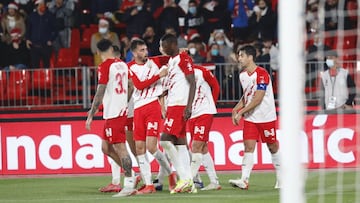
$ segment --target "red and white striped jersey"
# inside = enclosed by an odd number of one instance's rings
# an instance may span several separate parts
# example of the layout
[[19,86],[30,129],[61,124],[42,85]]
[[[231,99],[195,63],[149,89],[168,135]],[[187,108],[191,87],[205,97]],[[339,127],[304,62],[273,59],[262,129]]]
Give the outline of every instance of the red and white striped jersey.
[[158,99],[158,97],[163,93],[163,89],[161,80],[159,76],[160,68],[168,62],[168,56],[166,59],[163,57],[154,57],[148,59],[145,64],[138,64],[134,61],[128,62],[128,66],[130,70],[130,78],[132,79],[134,86],[134,91],[133,95],[134,101],[134,110],[140,107],[150,103]]
[[218,97],[220,88],[217,80],[213,74],[208,70],[205,68],[200,66],[194,65],[194,70],[196,85],[196,89],[193,103],[192,107],[192,111],[191,118],[193,118],[206,114],[216,114],[217,112],[215,103]]
[[193,65],[192,60],[188,54],[184,52],[182,52],[176,56],[170,58],[168,62],[169,70],[168,74],[164,80],[164,89],[168,91],[167,102],[167,106],[186,106],[188,101],[189,92],[190,86],[186,79],[186,75],[194,74]]
[[119,59],[115,58],[113,59],[108,59],[102,63],[98,67],[98,83],[106,85],[105,93],[103,99],[103,118],[106,119],[115,118],[119,116],[127,115],[128,83],[128,68],[126,64]]
[[272,83],[269,75],[265,69],[261,67],[257,67],[254,72],[250,74],[246,71],[241,72],[239,78],[243,89],[244,99],[245,106],[249,104],[252,100],[256,91],[258,90],[262,90],[266,91],[261,103],[250,112],[246,113],[244,116],[244,120],[256,123],[261,123],[268,122],[276,120],[276,112],[273,91]]

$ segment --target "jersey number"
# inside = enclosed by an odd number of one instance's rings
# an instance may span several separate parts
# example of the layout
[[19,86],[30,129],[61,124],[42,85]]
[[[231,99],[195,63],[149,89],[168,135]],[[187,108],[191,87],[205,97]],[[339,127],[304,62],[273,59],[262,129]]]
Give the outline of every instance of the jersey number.
[[126,89],[124,87],[123,81],[126,76],[126,74],[124,73],[117,73],[116,76],[116,81],[118,82],[118,86],[115,88],[115,92],[118,94],[123,94],[127,93]]

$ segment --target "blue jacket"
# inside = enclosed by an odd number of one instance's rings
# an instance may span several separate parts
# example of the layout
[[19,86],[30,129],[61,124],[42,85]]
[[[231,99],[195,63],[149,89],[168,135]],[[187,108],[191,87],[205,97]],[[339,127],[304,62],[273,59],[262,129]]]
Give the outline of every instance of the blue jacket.
[[27,26],[26,35],[26,39],[31,41],[34,45],[46,45],[47,41],[54,41],[57,35],[56,29],[55,26],[55,19],[54,15],[47,11],[42,15],[40,15],[36,12],[31,13],[28,19]]
[[[231,13],[232,15],[235,6],[235,2],[238,1],[239,1],[239,3],[238,16],[234,17],[233,15],[232,18],[232,22],[234,27],[242,28],[248,26],[248,17],[246,13],[243,0],[229,0],[228,3],[228,9]],[[254,5],[254,1],[252,0],[246,0],[246,4],[249,10],[253,10]]]

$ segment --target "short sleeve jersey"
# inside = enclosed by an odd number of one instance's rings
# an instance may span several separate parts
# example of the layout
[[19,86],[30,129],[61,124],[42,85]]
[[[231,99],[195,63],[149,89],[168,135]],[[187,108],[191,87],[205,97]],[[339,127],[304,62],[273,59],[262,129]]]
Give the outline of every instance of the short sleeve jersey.
[[119,59],[115,58],[113,59],[108,59],[102,63],[98,67],[98,83],[106,85],[105,93],[103,99],[103,107],[104,105],[103,114],[103,118],[106,119],[117,118],[115,117],[126,115],[127,113],[127,108],[128,76],[128,68],[126,64]]
[[249,104],[252,100],[256,91],[261,90],[265,91],[265,95],[262,100],[261,103],[250,112],[249,112],[244,115],[244,119],[251,122],[256,123],[261,123],[268,122],[276,120],[276,112],[273,91],[272,83],[269,75],[265,69],[261,67],[257,67],[254,72],[250,74],[246,71],[241,72],[239,78],[243,89],[244,99],[245,106]]
[[[129,62],[128,64],[130,71],[130,76],[133,80],[134,86],[134,91],[133,95],[134,101],[134,108],[136,109],[140,107],[150,103],[158,99],[158,97],[163,93],[163,89],[161,80],[159,77],[160,68],[161,68],[163,64],[159,58],[155,57],[147,60],[145,64],[138,64],[134,61]],[[151,83],[148,84],[144,83],[147,81]]]
[[186,79],[186,75],[194,74],[193,65],[192,60],[188,54],[183,52],[176,56],[169,59],[168,66],[169,70],[168,74],[165,78],[164,83],[164,89],[168,91],[167,102],[167,106],[186,106],[188,101],[189,91],[190,85]]
[[195,75],[196,87],[194,99],[192,107],[192,113],[191,118],[193,118],[206,114],[216,114],[217,112],[213,97],[211,88],[207,81],[209,79],[214,78],[214,76],[211,72],[204,68],[200,66],[195,66],[194,71]]

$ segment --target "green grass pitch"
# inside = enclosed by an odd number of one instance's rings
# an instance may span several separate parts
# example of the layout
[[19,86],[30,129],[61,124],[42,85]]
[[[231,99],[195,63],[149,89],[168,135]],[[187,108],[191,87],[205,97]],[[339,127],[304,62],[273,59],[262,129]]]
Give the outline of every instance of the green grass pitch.
[[[111,193],[102,193],[98,191],[98,188],[109,183],[111,179],[110,174],[106,175],[68,176],[65,175],[40,177],[33,178],[27,177],[1,177],[0,182],[0,202],[13,203],[21,202],[22,203],[28,202],[33,203],[69,202],[73,203],[82,202],[86,203],[99,202],[160,203],[171,202],[180,203],[184,202],[205,203],[219,202],[222,203],[238,202],[249,203],[271,203],[280,202],[280,197],[279,190],[273,189],[275,181],[275,176],[273,172],[262,172],[254,171],[252,174],[249,190],[245,191],[231,187],[228,183],[228,179],[237,178],[238,173],[218,173],[223,190],[215,191],[200,191],[196,194],[178,194],[170,195],[168,190],[148,195],[142,195],[120,198],[113,198]],[[305,194],[307,202],[324,202],[328,203],[337,202],[351,203],[359,200],[359,196],[356,200],[356,188],[360,188],[359,183],[356,182],[356,170],[352,171],[345,171],[340,173],[335,171],[313,171],[308,173],[307,177]],[[209,183],[206,174],[202,174],[202,178],[205,184]],[[167,189],[166,185],[163,189]]]

